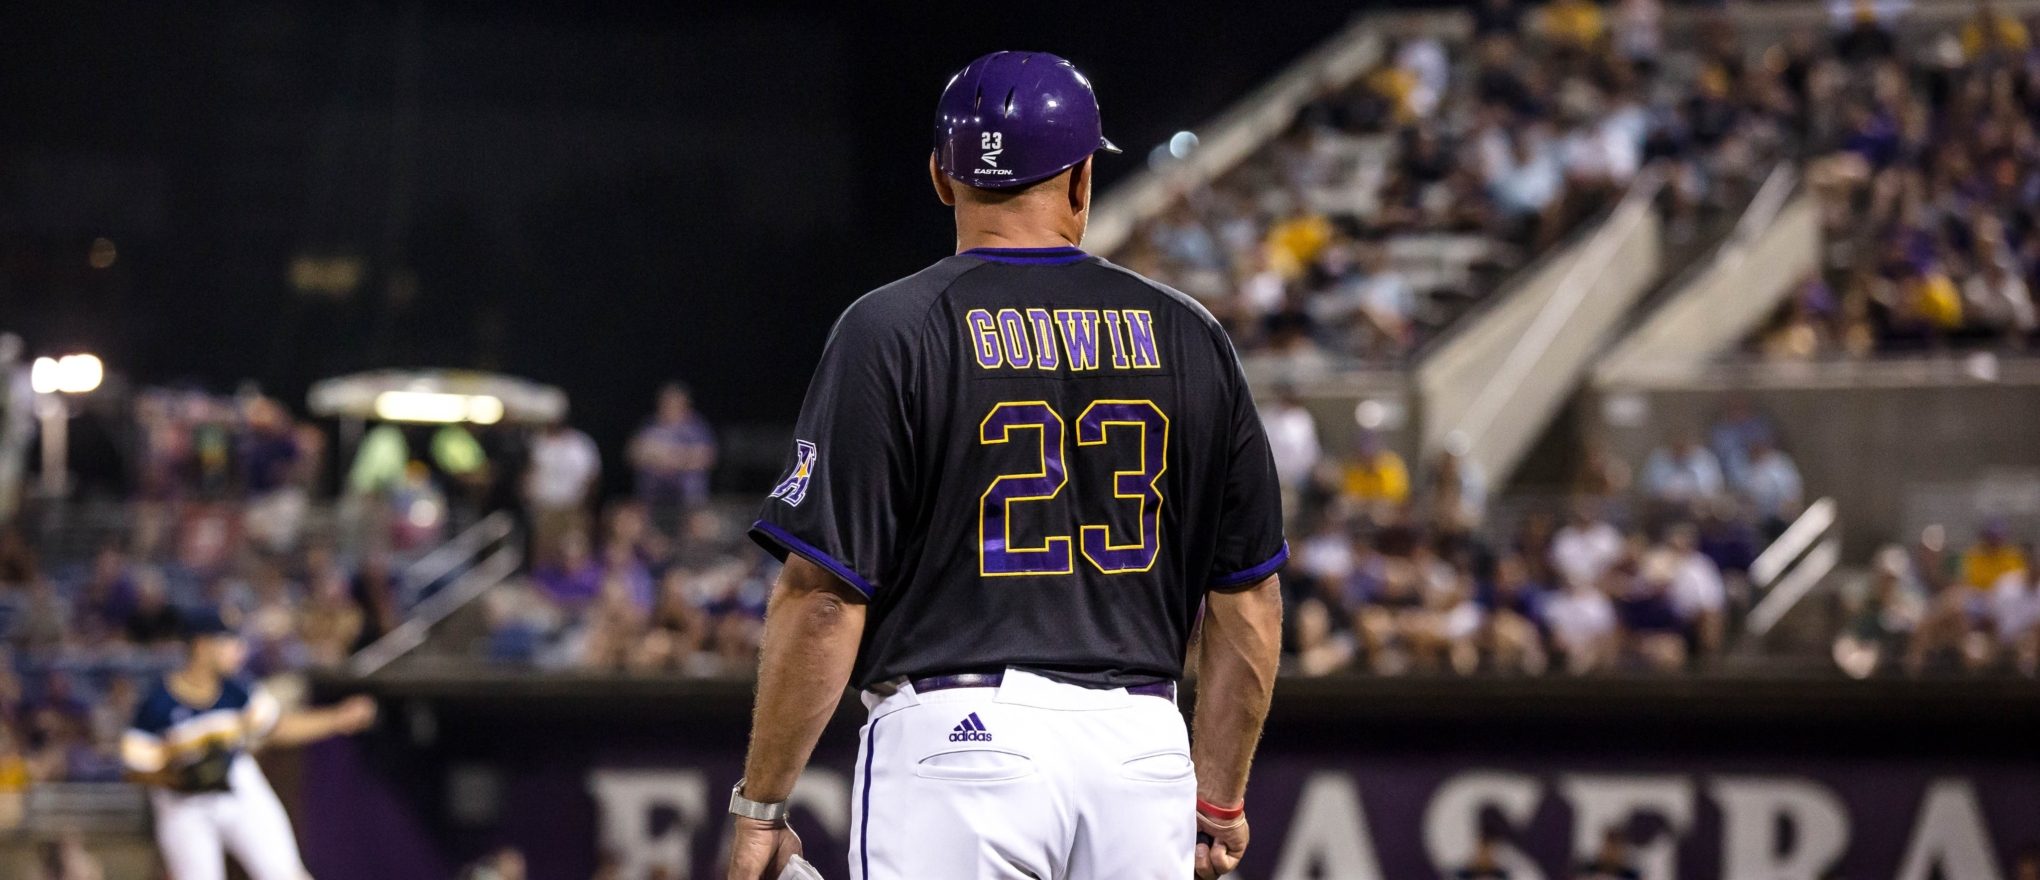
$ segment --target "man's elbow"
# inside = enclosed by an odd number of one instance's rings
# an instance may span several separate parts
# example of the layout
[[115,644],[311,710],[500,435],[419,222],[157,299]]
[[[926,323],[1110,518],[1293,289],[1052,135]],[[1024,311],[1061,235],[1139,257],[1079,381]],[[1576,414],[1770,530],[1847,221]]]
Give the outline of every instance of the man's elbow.
[[862,626],[865,598],[829,571],[798,555],[789,555],[768,604],[769,614],[782,615],[798,622],[799,626],[810,631],[827,632],[851,625]]
[[851,603],[836,591],[824,589],[804,592],[785,603],[787,608],[796,609],[795,614],[802,628],[812,632],[832,632],[842,628],[848,624],[852,613]]

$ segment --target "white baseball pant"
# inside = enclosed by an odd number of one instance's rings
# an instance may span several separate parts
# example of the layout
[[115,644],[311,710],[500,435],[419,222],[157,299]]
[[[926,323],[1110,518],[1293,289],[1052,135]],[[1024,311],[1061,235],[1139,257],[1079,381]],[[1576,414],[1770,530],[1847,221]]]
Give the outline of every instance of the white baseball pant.
[[1076,686],[1009,669],[998,687],[953,688],[918,695],[909,683],[888,695],[865,693],[870,715],[863,729],[853,802],[850,872],[854,880],[1183,880],[1193,873],[1195,841],[1195,780],[1185,723],[1172,699]]
[[294,832],[283,806],[253,759],[245,753],[235,758],[229,772],[230,791],[187,794],[161,789],[151,790],[156,840],[170,880],[226,880],[224,855],[230,852],[252,880],[307,880],[309,874],[302,863]]

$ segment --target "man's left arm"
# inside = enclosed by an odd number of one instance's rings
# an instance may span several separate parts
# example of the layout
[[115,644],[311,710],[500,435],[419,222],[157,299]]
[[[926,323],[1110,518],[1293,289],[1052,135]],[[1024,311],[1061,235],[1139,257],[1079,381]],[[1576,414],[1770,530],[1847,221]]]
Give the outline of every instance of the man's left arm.
[[[770,598],[761,649],[751,737],[741,795],[750,800],[771,805],[786,801],[847,686],[865,626],[866,598],[827,570],[799,555],[789,555]],[[769,822],[733,816],[734,834],[729,879],[745,880],[776,877],[801,846],[784,822]]]
[[745,809],[771,822],[741,814],[734,817],[730,880],[774,879],[801,846],[784,822],[783,804],[848,685],[867,624],[868,602],[877,595],[901,532],[906,500],[917,497],[910,396],[919,344],[907,333],[919,316],[894,314],[884,302],[865,298],[844,312],[825,347],[794,430],[794,453],[785,476],[770,495],[749,535],[784,565],[768,605],[745,781],[739,795],[759,806]]

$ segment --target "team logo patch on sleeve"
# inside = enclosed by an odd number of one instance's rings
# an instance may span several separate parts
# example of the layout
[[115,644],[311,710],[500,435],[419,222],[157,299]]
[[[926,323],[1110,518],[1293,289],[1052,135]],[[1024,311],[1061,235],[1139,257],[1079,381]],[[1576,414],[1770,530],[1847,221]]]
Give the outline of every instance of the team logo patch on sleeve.
[[796,439],[796,462],[791,474],[778,484],[769,497],[781,500],[791,506],[798,506],[806,496],[818,456],[817,446],[809,441]]

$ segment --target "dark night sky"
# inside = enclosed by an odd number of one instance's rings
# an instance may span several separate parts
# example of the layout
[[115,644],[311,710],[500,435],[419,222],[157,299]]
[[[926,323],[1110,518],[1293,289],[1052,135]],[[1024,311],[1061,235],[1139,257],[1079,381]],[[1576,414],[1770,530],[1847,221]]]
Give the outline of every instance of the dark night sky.
[[[1074,59],[1099,87],[1108,131],[1129,153],[1100,164],[1102,188],[1138,166],[1150,146],[1208,117],[1348,19],[1354,4],[1292,3],[1273,13],[1254,4],[754,4],[726,9],[659,3],[178,3],[18,0],[0,11],[0,326],[24,333],[33,352],[88,346],[141,382],[190,382],[225,391],[246,377],[297,404],[313,379],[375,366],[487,366],[563,385],[574,400],[576,417],[613,455],[662,380],[689,380],[709,415],[724,423],[789,423],[830,322],[855,295],[926,265],[950,248],[949,218],[929,193],[925,172],[932,104],[945,76],[973,56],[998,48],[1046,49]],[[295,256],[358,256],[365,275],[345,296],[303,295],[289,283]],[[112,269],[89,269],[85,254],[98,235],[120,248]]]

